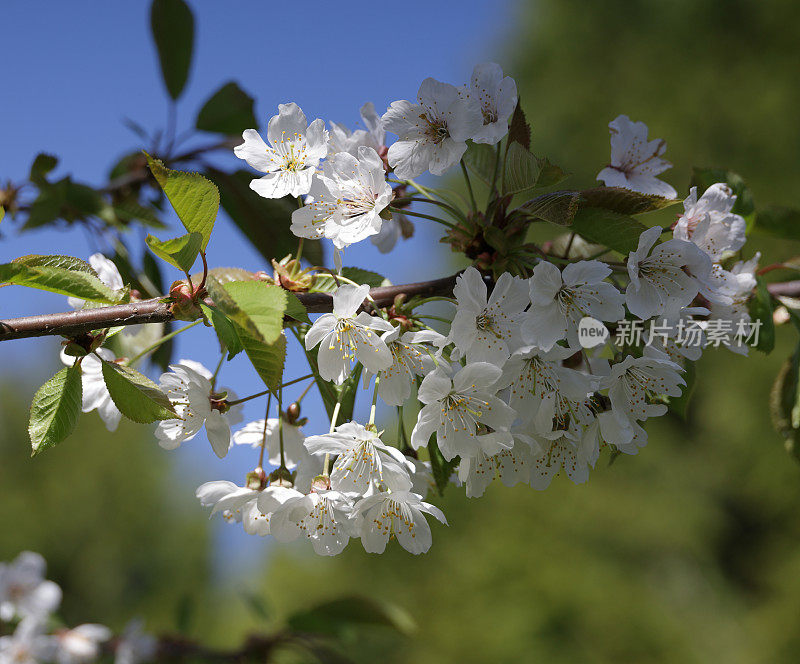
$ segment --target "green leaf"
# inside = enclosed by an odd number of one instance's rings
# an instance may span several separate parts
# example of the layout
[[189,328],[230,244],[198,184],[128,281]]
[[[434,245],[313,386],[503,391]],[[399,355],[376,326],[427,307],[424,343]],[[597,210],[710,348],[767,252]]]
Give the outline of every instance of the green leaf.
[[[344,267],[342,270],[342,276],[361,285],[369,285],[371,288],[392,285],[387,279],[378,273],[354,267]],[[338,286],[334,277],[330,274],[319,274],[315,276],[310,292],[332,292],[336,290]]]
[[521,101],[518,99],[516,107],[511,120],[508,135],[509,142],[516,142],[524,148],[529,151],[531,146],[531,130],[521,106]]
[[135,221],[139,221],[144,225],[156,228],[165,228],[168,226],[161,221],[157,215],[157,211],[150,207],[142,205],[135,199],[130,198],[115,203],[112,208],[113,212],[117,219],[125,224]]
[[479,144],[474,142],[469,144],[468,148],[463,157],[468,168],[487,185],[491,185],[494,174],[497,161],[497,147],[486,144]]
[[504,193],[509,194],[517,193],[538,186],[538,179],[540,171],[540,164],[538,159],[519,143],[510,142],[506,156],[505,169]]
[[548,187],[558,184],[568,177],[570,174],[551,162],[546,158],[540,158],[539,163],[540,170],[536,185],[538,187]]
[[758,341],[755,347],[766,354],[770,353],[774,349],[775,343],[775,329],[773,317],[773,310],[772,299],[767,289],[766,283],[762,277],[757,277],[757,284],[755,295],[750,301],[749,311],[753,321],[760,320],[761,324],[758,335]]
[[758,211],[755,216],[754,230],[764,234],[772,235],[779,238],[800,241],[800,209],[791,208],[779,206],[766,206]]
[[271,343],[266,343],[247,329],[237,326],[237,332],[244,349],[254,368],[267,387],[276,391],[282,381],[285,360],[286,348],[285,336],[281,334]]
[[432,434],[427,447],[432,471],[438,492],[442,496],[449,483],[452,474],[460,462],[460,458],[457,456],[450,461],[445,460],[438,447],[436,434]]
[[169,95],[174,100],[180,96],[185,86],[191,65],[194,35],[194,19],[191,11],[183,0],[153,0],[150,13],[151,29],[158,53],[163,77]]
[[618,187],[608,187],[603,186],[581,191],[582,206],[607,209],[620,214],[631,215],[640,214],[665,208],[680,202],[676,199],[669,199],[661,196],[645,194]]
[[168,398],[161,390],[158,385],[142,374],[129,367],[105,361],[102,364],[102,372],[105,383],[113,402],[123,415],[137,423],[151,423],[159,420],[172,419],[177,417]]
[[752,194],[742,177],[735,172],[723,169],[705,168],[694,167],[690,186],[698,187],[698,198],[705,192],[707,188],[716,183],[727,183],[738,198],[731,211],[746,218],[753,214],[755,206]]
[[216,307],[212,307],[201,302],[200,307],[204,314],[211,324],[217,334],[220,341],[228,352],[228,360],[230,360],[243,350],[243,347],[237,331],[237,326],[221,311]]
[[283,328],[283,317],[287,304],[286,291],[278,286],[259,281],[235,281],[221,285],[229,298],[216,303],[229,318],[267,344],[270,344],[278,339]]
[[[298,239],[289,231],[292,212],[297,209],[297,202],[290,197],[279,199],[268,199],[255,195],[249,186],[254,174],[243,170],[227,173],[210,168],[206,173],[219,187],[222,208],[250,242],[268,262],[273,259],[280,259],[287,255],[296,251]],[[321,241],[305,239],[303,255],[312,264],[319,265],[324,262]]]
[[557,225],[566,226],[571,225],[575,215],[578,211],[581,199],[581,192],[569,191],[558,191],[540,195],[516,209],[527,217],[544,220]]
[[289,317],[300,322],[311,324],[307,311],[305,307],[294,293],[290,291],[285,291],[287,300],[285,312],[285,316]]
[[639,236],[648,228],[628,215],[621,214],[604,209],[587,207],[579,210],[574,217],[572,226],[573,230],[590,242],[606,246],[623,254],[626,254],[637,249]]
[[203,131],[214,132],[230,135],[240,135],[245,129],[257,127],[257,123],[253,111],[254,100],[234,82],[228,82],[209,98],[199,112],[196,121],[196,128]]
[[97,273],[87,262],[75,257],[63,255],[41,255],[31,254],[14,259],[12,263],[29,267],[46,267],[59,268],[74,271],[84,272],[97,277]]
[[416,628],[415,622],[409,614],[395,605],[368,598],[355,596],[334,599],[312,608],[297,612],[289,616],[287,623],[293,630],[303,633],[323,634],[333,636],[340,636],[354,626],[360,626],[372,628],[377,626],[390,628],[402,634],[411,634]]
[[40,227],[62,219],[68,223],[84,220],[93,216],[99,216],[107,203],[100,192],[84,184],[73,182],[69,176],[50,184],[43,179],[39,185],[39,194],[32,204],[23,228],[25,230]]
[[180,237],[164,241],[160,240],[154,236],[148,235],[144,241],[154,254],[183,272],[189,272],[197,259],[203,240],[202,234],[195,232],[191,232]]
[[115,303],[120,301],[122,295],[109,288],[94,273],[83,269],[73,269],[55,264],[46,264],[45,259],[64,259],[70,257],[28,256],[6,264],[0,264],[0,283],[5,282],[39,289],[100,303]]
[[0,206],[0,223],[4,218],[5,214],[5,210],[3,206]]
[[34,184],[41,185],[46,183],[46,176],[58,165],[58,157],[44,153],[40,153],[35,158],[31,166],[29,178]]
[[77,366],[65,367],[38,389],[31,404],[28,429],[32,447],[32,457],[44,450],[54,446],[62,441],[72,433],[75,427],[81,410],[82,388],[80,370]]
[[166,168],[161,161],[147,155],[148,164],[155,178],[162,187],[174,209],[187,231],[201,233],[203,240],[201,248],[204,252],[207,247],[219,208],[219,192],[215,184],[200,174],[173,170]]

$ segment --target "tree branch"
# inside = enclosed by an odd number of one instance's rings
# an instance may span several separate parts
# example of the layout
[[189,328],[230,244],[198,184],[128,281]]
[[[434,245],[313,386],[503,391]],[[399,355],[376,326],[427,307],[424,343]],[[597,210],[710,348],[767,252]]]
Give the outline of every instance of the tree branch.
[[[94,330],[112,327],[152,323],[163,323],[173,319],[168,303],[156,298],[127,304],[65,312],[0,320],[0,341],[43,336],[58,335],[72,338]],[[397,295],[418,296],[452,295],[456,274],[441,279],[370,289],[370,295],[378,307],[390,306]],[[297,293],[298,298],[310,313],[332,312],[333,299],[330,293]]]

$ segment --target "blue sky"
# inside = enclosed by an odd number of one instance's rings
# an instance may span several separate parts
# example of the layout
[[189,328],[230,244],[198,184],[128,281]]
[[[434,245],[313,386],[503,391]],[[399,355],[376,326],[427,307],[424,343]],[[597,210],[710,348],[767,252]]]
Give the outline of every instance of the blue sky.
[[[429,75],[458,85],[467,81],[474,63],[491,60],[504,64],[503,44],[514,22],[511,0],[488,3],[475,0],[448,3],[404,2],[402,8],[375,2],[320,3],[208,2],[190,1],[196,20],[194,67],[178,109],[178,129],[193,126],[195,114],[207,97],[225,82],[235,80],[256,99],[256,114],[262,128],[281,102],[296,101],[309,116],[356,126],[359,106],[370,99],[381,112],[393,99],[414,99],[419,83]],[[70,173],[79,180],[100,185],[117,156],[146,146],[122,123],[126,117],[151,130],[164,126],[167,103],[149,30],[149,2],[113,3],[95,0],[75,4],[31,0],[4,6],[3,50],[15,56],[4,68],[3,122],[0,126],[0,180],[22,181],[36,153],[49,152],[61,158],[56,177]],[[368,243],[347,251],[346,262],[379,271],[396,283],[440,276],[451,268],[438,250],[436,232],[418,223],[416,237],[385,258]],[[44,230],[15,237],[13,223],[7,218],[0,227],[0,263],[28,253],[61,253],[83,257],[102,249],[81,231]],[[203,435],[170,455],[189,486],[211,479],[240,480],[255,463],[248,451],[234,450],[224,462],[217,461]],[[2,376],[41,382],[58,368],[58,343],[54,338],[0,343]],[[254,270],[264,268],[262,260],[222,214],[208,251],[211,266],[234,265]],[[0,290],[0,318],[67,309],[64,297],[7,286]],[[212,363],[217,359],[213,334],[197,327],[179,340],[177,355]],[[223,370],[221,383],[232,385],[241,396],[263,388],[244,360],[238,358]],[[257,542],[226,528],[221,541],[226,552],[260,550]],[[308,429],[325,426],[321,410],[308,398],[304,404],[311,419]],[[307,373],[295,352],[287,363],[286,380]],[[264,416],[260,399],[245,411],[245,422]],[[242,165],[230,154],[216,159],[221,165]]]

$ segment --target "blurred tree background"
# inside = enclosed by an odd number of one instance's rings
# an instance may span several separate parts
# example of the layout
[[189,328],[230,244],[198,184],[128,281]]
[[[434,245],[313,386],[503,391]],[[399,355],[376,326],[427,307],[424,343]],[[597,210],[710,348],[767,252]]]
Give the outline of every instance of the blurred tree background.
[[[791,348],[780,333],[774,354],[745,359],[721,350],[707,353],[698,366],[698,381],[687,419],[652,422],[649,445],[636,457],[621,457],[608,467],[604,457],[586,485],[575,486],[560,476],[546,492],[492,485],[482,500],[469,500],[453,488],[441,502],[451,527],[434,527],[434,547],[418,559],[393,546],[385,556],[367,556],[356,541],[337,559],[318,558],[304,546],[275,546],[258,573],[220,586],[211,581],[212,544],[202,515],[184,486],[170,490],[178,475],[153,443],[123,424],[118,435],[108,436],[95,417],[85,418],[73,439],[33,462],[28,458],[24,407],[8,390],[0,396],[1,560],[25,548],[43,552],[65,591],[65,616],[72,621],[100,620],[118,628],[130,615],[141,614],[156,631],[182,627],[222,644],[235,644],[264,619],[250,612],[238,591],[245,587],[266,598],[274,621],[315,602],[353,593],[389,600],[409,611],[418,625],[412,637],[398,640],[378,630],[352,636],[350,654],[359,661],[615,663],[796,662],[800,644],[800,468],[785,452],[769,421],[768,396],[771,382]],[[497,57],[516,80],[533,133],[534,150],[575,173],[569,185],[589,187],[609,156],[607,122],[622,112],[649,125],[652,136],[668,140],[667,158],[677,165],[664,178],[684,192],[693,165],[729,168],[745,176],[758,203],[800,203],[795,183],[800,174],[798,56],[800,4],[786,0],[613,0],[592,3],[575,0],[539,0],[518,6],[515,37]],[[759,242],[767,248],[763,262],[792,256],[797,247]],[[185,617],[187,605],[195,606],[193,620]]]

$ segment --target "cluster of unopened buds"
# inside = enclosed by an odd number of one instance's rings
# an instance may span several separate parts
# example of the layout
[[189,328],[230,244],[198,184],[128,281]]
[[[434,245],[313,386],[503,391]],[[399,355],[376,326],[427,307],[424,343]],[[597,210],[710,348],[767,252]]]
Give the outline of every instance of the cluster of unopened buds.
[[0,664],[35,664],[45,662],[60,664],[88,664],[97,660],[104,654],[113,654],[115,664],[138,664],[153,660],[157,650],[157,639],[143,631],[143,623],[137,619],[130,621],[121,635],[116,638],[108,627],[98,624],[89,623],[70,628],[63,626],[55,615],[63,598],[61,588],[55,583],[45,578],[46,562],[40,554],[25,551],[18,555],[12,562],[0,563],[0,627],[8,626],[14,632],[0,637]]
[[[508,486],[521,482],[543,491],[561,469],[574,483],[584,483],[606,445],[615,453],[634,454],[648,441],[643,422],[666,413],[668,400],[682,395],[684,360],[697,360],[705,344],[703,329],[722,319],[746,333],[723,342],[732,352],[746,354],[753,326],[747,307],[758,257],[730,264],[745,243],[745,220],[732,211],[736,198],[726,183],[713,184],[699,198],[694,187],[684,202],[684,211],[672,228],[650,227],[641,234],[637,247],[619,264],[543,253],[528,279],[503,272],[493,283],[473,266],[460,273],[448,303],[453,309],[445,332],[429,328],[413,299],[387,310],[370,303],[369,286],[351,282],[341,274],[341,254],[349,245],[370,238],[387,252],[402,233],[398,215],[391,216],[393,173],[403,188],[425,170],[439,176],[461,160],[470,141],[494,145],[503,139],[517,104],[516,84],[494,64],[476,66],[470,85],[459,88],[427,78],[420,87],[417,102],[395,101],[381,118],[370,103],[360,110],[366,129],[352,132],[340,125],[310,122],[295,103],[282,105],[268,125],[266,142],[252,129],[234,153],[264,175],[250,183],[256,193],[267,198],[307,197],[293,214],[291,230],[299,237],[332,241],[341,285],[333,292],[333,311],[294,328],[306,351],[317,348],[318,377],[338,387],[363,374],[363,387],[374,386],[369,422],[339,421],[340,403],[332,410],[329,431],[306,436],[297,405],[231,432],[241,418],[235,394],[215,392],[216,375],[195,361],[180,361],[159,381],[179,417],[158,423],[156,439],[169,450],[192,438],[204,427],[215,454],[223,458],[234,444],[255,447],[260,462],[242,486],[226,481],[207,482],[196,491],[201,503],[252,533],[287,541],[306,537],[320,555],[339,554],[351,538],[359,538],[368,552],[382,552],[392,537],[413,554],[426,552],[432,543],[428,515],[446,524],[443,513],[425,500],[436,487],[431,462],[441,464],[469,497],[480,497],[495,477]],[[607,185],[673,199],[678,194],[657,176],[671,165],[662,159],[665,141],[647,139],[647,127],[622,115],[611,122],[611,163],[597,175]],[[611,332],[635,321],[670,321],[671,329],[700,328],[692,344],[667,333],[640,344],[621,343]],[[120,417],[89,362],[83,363],[84,410],[97,409],[111,427]],[[275,264],[275,281],[300,291],[305,277],[297,264]],[[378,399],[397,410],[399,423],[388,432],[374,423]],[[407,437],[402,414],[416,414],[416,422]],[[601,329],[599,340],[584,338],[584,331]],[[387,131],[400,137],[387,148]],[[576,239],[569,244],[576,255],[582,242]]]

